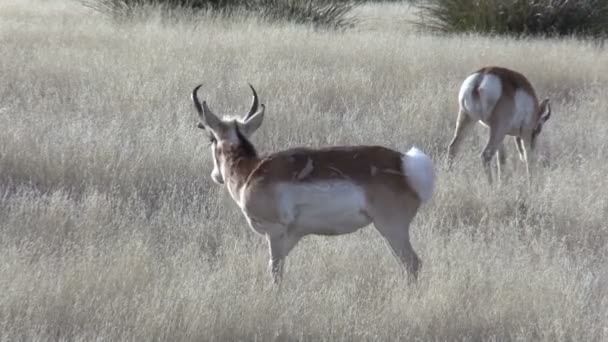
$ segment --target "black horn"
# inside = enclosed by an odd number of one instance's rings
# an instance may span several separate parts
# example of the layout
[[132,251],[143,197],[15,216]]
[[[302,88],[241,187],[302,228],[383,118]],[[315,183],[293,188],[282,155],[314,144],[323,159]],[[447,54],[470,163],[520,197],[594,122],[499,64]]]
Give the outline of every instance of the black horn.
[[192,100],[197,111],[200,116],[204,115],[203,114],[203,109],[201,104],[198,98],[197,93],[197,92],[202,85],[203,84],[199,84],[199,85],[195,87],[191,95]]
[[[197,95],[197,92],[202,85],[203,84],[199,84],[199,85],[195,87],[191,95],[194,105],[198,113],[201,118],[203,117],[203,109]],[[205,129],[205,127],[203,123],[199,123],[198,122],[197,127],[201,129]]]
[[259,101],[258,100],[258,96],[256,91],[252,85],[248,83],[253,93],[253,98],[251,108],[248,113],[244,118],[245,121],[249,119],[252,116],[258,111],[258,105]]

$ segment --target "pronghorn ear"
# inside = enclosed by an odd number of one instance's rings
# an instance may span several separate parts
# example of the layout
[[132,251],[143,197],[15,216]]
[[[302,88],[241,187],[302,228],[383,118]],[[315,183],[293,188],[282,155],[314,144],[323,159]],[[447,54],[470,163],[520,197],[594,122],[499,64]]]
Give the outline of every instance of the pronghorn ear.
[[203,101],[202,106],[203,110],[201,114],[199,115],[202,122],[201,124],[213,131],[217,131],[220,129],[221,125],[221,121],[213,112],[208,106],[205,101]]
[[547,121],[548,121],[551,115],[551,109],[550,102],[548,98],[545,98],[541,103],[539,107],[540,114],[538,120],[537,125],[542,125]]
[[261,125],[263,121],[264,117],[265,109],[265,104],[260,104],[260,110],[258,111],[243,122],[239,122],[239,129],[244,135],[248,137],[252,135]]

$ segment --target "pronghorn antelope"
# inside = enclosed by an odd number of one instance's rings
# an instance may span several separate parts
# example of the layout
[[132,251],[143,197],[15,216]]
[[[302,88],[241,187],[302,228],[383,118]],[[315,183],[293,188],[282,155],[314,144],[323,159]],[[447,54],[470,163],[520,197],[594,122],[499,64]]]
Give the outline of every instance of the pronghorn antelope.
[[525,76],[515,71],[505,68],[493,66],[488,66],[480,69],[471,74],[463,81],[458,95],[459,103],[459,111],[454,136],[448,148],[448,162],[452,163],[462,139],[473,124],[479,121],[490,129],[489,139],[481,155],[483,166],[489,182],[492,183],[492,175],[490,165],[493,157],[498,151],[498,160],[499,170],[504,166],[506,158],[503,141],[506,135],[513,135],[521,160],[526,163],[526,170],[528,178],[536,163],[535,149],[537,141],[543,125],[551,116],[551,109],[548,98],[539,103],[534,89]]
[[269,266],[274,283],[278,283],[282,275],[284,259],[301,238],[311,234],[328,236],[352,233],[373,222],[376,228],[410,276],[416,279],[421,262],[410,244],[409,227],[421,204],[430,199],[434,190],[435,176],[431,159],[414,146],[405,154],[380,146],[342,146],[317,149],[297,148],[280,151],[261,158],[248,138],[262,125],[265,109],[264,104],[258,105],[258,97],[254,88],[250,85],[253,95],[252,107],[243,118],[219,118],[210,110],[205,101],[201,103],[196,95],[201,85],[193,89],[191,97],[202,122],[197,125],[209,134],[214,165],[211,177],[217,184],[225,184],[231,196],[243,213],[250,227],[256,232],[265,236],[269,244],[270,256]]

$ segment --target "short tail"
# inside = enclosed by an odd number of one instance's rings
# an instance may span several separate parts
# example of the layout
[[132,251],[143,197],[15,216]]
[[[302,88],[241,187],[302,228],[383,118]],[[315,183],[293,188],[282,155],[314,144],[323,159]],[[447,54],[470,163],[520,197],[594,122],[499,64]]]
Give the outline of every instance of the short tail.
[[433,163],[430,157],[416,147],[412,147],[402,158],[402,167],[409,184],[414,190],[422,201],[423,202],[430,200],[433,194],[435,185],[435,175],[433,167]]

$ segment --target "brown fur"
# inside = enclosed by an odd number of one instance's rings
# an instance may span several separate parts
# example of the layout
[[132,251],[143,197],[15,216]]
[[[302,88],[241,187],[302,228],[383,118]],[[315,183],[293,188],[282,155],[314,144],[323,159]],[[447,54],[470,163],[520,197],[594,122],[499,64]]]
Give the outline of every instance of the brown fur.
[[399,205],[404,205],[404,201],[409,202],[409,207],[417,209],[420,204],[420,200],[412,187],[408,184],[406,176],[402,170],[401,162],[402,154],[394,150],[379,146],[352,146],[330,147],[317,149],[297,148],[282,151],[260,158],[246,157],[237,145],[231,149],[221,151],[229,173],[226,178],[227,184],[236,195],[243,187],[247,189],[244,195],[247,199],[255,197],[256,201],[252,202],[245,199],[248,209],[269,220],[277,220],[278,213],[264,204],[277,200],[270,184],[285,181],[293,184],[329,180],[349,180],[363,188],[370,203],[378,203],[388,198],[401,199]]
[[230,173],[227,178],[234,180],[237,189],[244,185],[249,187],[253,186],[266,185],[271,182],[282,181],[288,181],[292,183],[326,180],[350,180],[359,185],[381,185],[391,189],[415,193],[408,184],[401,168],[402,153],[380,146],[354,146],[330,147],[317,149],[297,148],[281,151],[262,158],[248,158],[244,156],[239,146],[235,146],[231,149],[222,151],[217,153],[223,154]]
[[[495,66],[486,66],[474,72],[475,73],[497,75],[501,81],[503,93],[506,97],[512,100],[514,99],[515,93],[518,89],[520,89],[528,93],[534,99],[535,105],[535,112],[539,116],[538,99],[535,90],[527,78],[522,74],[516,71],[507,68]],[[474,92],[478,94],[478,89]]]
[[[494,66],[485,66],[469,75],[476,75],[473,81],[472,95],[476,100],[480,100],[480,86],[484,75],[494,75],[500,80],[502,88],[501,96],[490,113],[485,113],[483,123],[489,127],[489,139],[482,153],[482,162],[490,184],[492,180],[490,163],[494,155],[499,151],[499,172],[506,160],[503,140],[506,135],[514,136],[520,159],[525,160],[528,179],[530,178],[530,165],[535,163],[532,151],[535,145],[535,141],[542,128],[542,124],[547,121],[550,116],[550,106],[547,114],[543,115],[548,105],[548,99],[544,100],[542,104],[539,103],[537,95],[532,85],[524,75],[516,71],[502,67]],[[466,111],[464,102],[461,98],[458,116],[453,138],[448,147],[448,166],[452,163],[462,139],[475,122]],[[515,110],[515,96],[518,90],[526,92],[532,99],[531,117],[522,119],[517,123],[513,124],[513,114]]]

